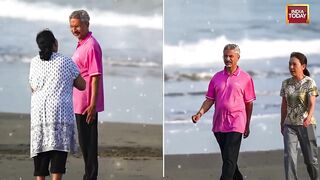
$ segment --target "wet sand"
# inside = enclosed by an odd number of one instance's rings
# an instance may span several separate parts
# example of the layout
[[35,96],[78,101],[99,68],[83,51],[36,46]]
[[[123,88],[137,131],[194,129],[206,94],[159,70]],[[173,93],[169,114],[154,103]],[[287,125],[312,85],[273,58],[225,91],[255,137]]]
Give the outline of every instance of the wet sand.
[[[190,155],[165,155],[165,175],[167,180],[219,180],[221,173],[222,162],[220,154],[194,154]],[[276,150],[274,151],[248,152],[241,152],[239,156],[238,163],[239,168],[245,179],[250,180],[284,180],[283,154],[283,150]],[[303,161],[303,157],[300,151],[298,158],[298,174],[299,180],[308,180],[310,179],[307,173],[306,167]]]
[[[162,179],[162,129],[161,125],[150,125],[123,123],[112,123],[107,122],[99,124],[99,179],[130,180],[145,180]],[[33,174],[33,160],[29,158],[30,118],[28,114],[0,113],[0,179],[13,180],[27,179],[26,180],[34,179]],[[69,155],[67,165],[67,172],[64,176],[64,179],[70,179],[75,180],[82,179],[83,172],[83,160],[80,153],[73,155]]]

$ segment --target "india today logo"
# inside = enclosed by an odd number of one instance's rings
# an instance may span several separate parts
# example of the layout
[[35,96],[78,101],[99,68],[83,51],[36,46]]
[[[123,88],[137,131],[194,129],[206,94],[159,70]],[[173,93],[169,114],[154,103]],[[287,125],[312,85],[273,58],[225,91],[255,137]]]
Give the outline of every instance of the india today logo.
[[287,4],[286,9],[286,22],[287,24],[296,23],[304,23],[309,24],[310,22],[310,17],[309,4]]

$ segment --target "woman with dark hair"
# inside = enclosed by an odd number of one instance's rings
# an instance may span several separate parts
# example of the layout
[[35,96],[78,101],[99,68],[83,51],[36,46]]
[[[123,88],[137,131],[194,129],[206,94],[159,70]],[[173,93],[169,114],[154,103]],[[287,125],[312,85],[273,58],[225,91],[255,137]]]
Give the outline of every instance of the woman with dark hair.
[[282,82],[282,86],[280,94],[282,96],[281,113],[281,132],[284,138],[284,163],[286,180],[298,180],[297,171],[297,153],[298,142],[299,142],[306,166],[311,180],[319,180],[318,165],[318,161],[317,156],[318,154],[316,136],[316,120],[313,116],[316,102],[316,98],[318,95],[318,90],[314,80],[310,78],[310,74],[307,68],[307,57],[303,54],[298,52],[294,52],[290,54],[289,66],[289,70],[292,76],[293,77],[287,79]]
[[30,155],[34,160],[34,175],[39,180],[44,180],[49,174],[49,164],[51,161],[50,170],[53,180],[61,180],[65,170],[66,161],[68,152],[73,152],[75,149],[75,119],[73,111],[72,92],[74,87],[80,90],[84,90],[86,85],[85,81],[80,75],[78,68],[70,58],[57,53],[58,49],[58,43],[53,34],[50,30],[43,30],[37,34],[36,41],[40,50],[38,55],[31,60],[30,68],[29,81],[32,93],[31,98],[31,128],[30,151]]

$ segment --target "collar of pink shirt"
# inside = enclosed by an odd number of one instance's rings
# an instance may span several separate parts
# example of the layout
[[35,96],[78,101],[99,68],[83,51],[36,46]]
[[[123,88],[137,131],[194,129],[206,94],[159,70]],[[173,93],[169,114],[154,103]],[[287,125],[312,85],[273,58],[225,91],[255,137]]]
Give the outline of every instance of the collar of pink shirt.
[[[235,71],[235,73],[234,71],[232,75],[237,76],[241,75],[240,74],[240,68],[238,65],[237,68]],[[226,67],[225,66],[223,73],[223,75],[229,75]]]
[[79,41],[77,47],[81,46],[82,45],[92,36],[92,32],[89,31],[87,34],[87,36],[83,39]]

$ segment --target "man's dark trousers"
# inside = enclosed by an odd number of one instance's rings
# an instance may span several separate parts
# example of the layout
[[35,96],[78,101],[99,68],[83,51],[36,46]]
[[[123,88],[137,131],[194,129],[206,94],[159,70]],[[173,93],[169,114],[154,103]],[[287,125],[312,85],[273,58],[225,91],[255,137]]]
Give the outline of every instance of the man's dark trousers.
[[98,153],[97,154],[98,146],[98,131],[97,127],[98,121],[98,115],[96,112],[95,118],[92,123],[88,124],[87,125],[86,119],[87,115],[75,114],[76,118],[78,133],[79,144],[83,155],[85,166],[85,173],[83,177],[83,180],[97,180],[98,170],[98,161],[97,157]]
[[220,180],[243,180],[243,177],[238,168],[237,163],[240,148],[242,137],[242,133],[234,132],[229,132],[225,133],[219,132],[214,133],[214,134],[220,147],[223,163],[222,170],[222,174],[220,178]]

